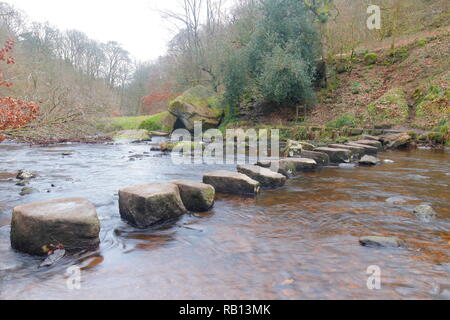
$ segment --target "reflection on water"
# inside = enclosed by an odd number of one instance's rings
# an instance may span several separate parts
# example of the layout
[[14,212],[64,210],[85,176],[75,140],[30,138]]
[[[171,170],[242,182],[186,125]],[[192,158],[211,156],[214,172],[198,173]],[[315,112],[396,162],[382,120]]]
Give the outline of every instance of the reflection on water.
[[[220,194],[212,212],[186,215],[176,221],[145,230],[136,230],[121,221],[118,212],[118,189],[126,186],[180,179],[200,180],[204,172],[219,169],[235,169],[231,166],[173,165],[168,157],[149,151],[149,145],[63,145],[43,148],[1,144],[0,149],[0,299],[107,299],[111,298],[128,299],[359,299],[400,299],[405,298],[450,299],[450,195],[449,188],[450,176],[449,151],[420,150],[408,152],[381,153],[380,158],[395,160],[372,168],[349,168],[329,167],[291,179],[284,188],[264,192],[256,199]],[[100,248],[95,252],[82,252],[64,258],[51,268],[38,268],[42,259],[11,251],[9,240],[9,221],[12,207],[24,203],[71,196],[86,197],[95,204],[102,224]],[[408,242],[408,249],[373,249],[359,246],[358,238],[363,235],[389,235],[401,237]],[[30,185],[36,191],[24,197],[19,196],[21,187],[15,185],[14,173],[23,168],[36,172],[38,176]],[[424,202],[432,204],[439,215],[437,220],[429,223],[420,222],[410,214],[414,206]],[[82,270],[81,290],[67,290],[66,268],[77,264]],[[368,290],[366,269],[374,264],[381,268],[382,290]],[[130,162],[130,155],[143,155]]]

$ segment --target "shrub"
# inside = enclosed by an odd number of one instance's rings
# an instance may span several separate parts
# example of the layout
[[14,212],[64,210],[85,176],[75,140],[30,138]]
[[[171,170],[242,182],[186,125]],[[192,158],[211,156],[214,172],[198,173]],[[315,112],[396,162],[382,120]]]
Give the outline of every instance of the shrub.
[[371,65],[376,63],[378,58],[378,55],[374,53],[366,53],[364,57],[364,63],[367,65]]
[[331,128],[338,128],[349,127],[353,127],[357,126],[358,122],[355,118],[350,116],[351,115],[343,115],[338,118],[327,123],[326,126],[326,127]]

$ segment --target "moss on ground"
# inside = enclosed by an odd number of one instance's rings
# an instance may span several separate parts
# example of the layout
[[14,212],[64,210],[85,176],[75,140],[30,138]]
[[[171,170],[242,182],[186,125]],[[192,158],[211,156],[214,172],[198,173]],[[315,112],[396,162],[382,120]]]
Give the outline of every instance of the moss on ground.
[[407,120],[409,116],[409,109],[405,94],[403,90],[398,88],[393,88],[385,93],[385,94],[378,99],[367,107],[367,114],[370,125],[374,125],[382,127],[388,127],[400,124]]

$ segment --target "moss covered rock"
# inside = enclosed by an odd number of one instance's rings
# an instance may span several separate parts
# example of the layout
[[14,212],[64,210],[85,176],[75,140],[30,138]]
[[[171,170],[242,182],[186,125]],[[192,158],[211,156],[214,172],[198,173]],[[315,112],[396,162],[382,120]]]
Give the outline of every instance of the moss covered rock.
[[160,131],[165,133],[169,133],[173,131],[176,120],[176,117],[166,111],[166,112],[159,113],[151,116],[141,122],[138,129],[144,129],[150,131]]
[[223,110],[219,105],[219,97],[211,90],[202,86],[197,86],[188,90],[174,100],[169,105],[169,112],[179,120],[181,121],[186,129],[193,131],[195,121],[202,121],[204,130],[217,127],[219,125],[223,115]]

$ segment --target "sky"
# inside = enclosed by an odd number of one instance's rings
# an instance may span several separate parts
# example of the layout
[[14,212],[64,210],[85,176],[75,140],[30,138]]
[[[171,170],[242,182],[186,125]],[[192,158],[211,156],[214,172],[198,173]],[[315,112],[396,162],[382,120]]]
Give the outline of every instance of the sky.
[[132,56],[141,61],[152,60],[157,58],[165,53],[167,43],[174,33],[168,22],[162,19],[158,10],[165,9],[172,9],[176,7],[177,0],[51,0],[3,0],[26,13],[31,21],[47,22],[61,30],[76,29],[85,33],[90,38],[104,42],[112,40],[120,43]]

